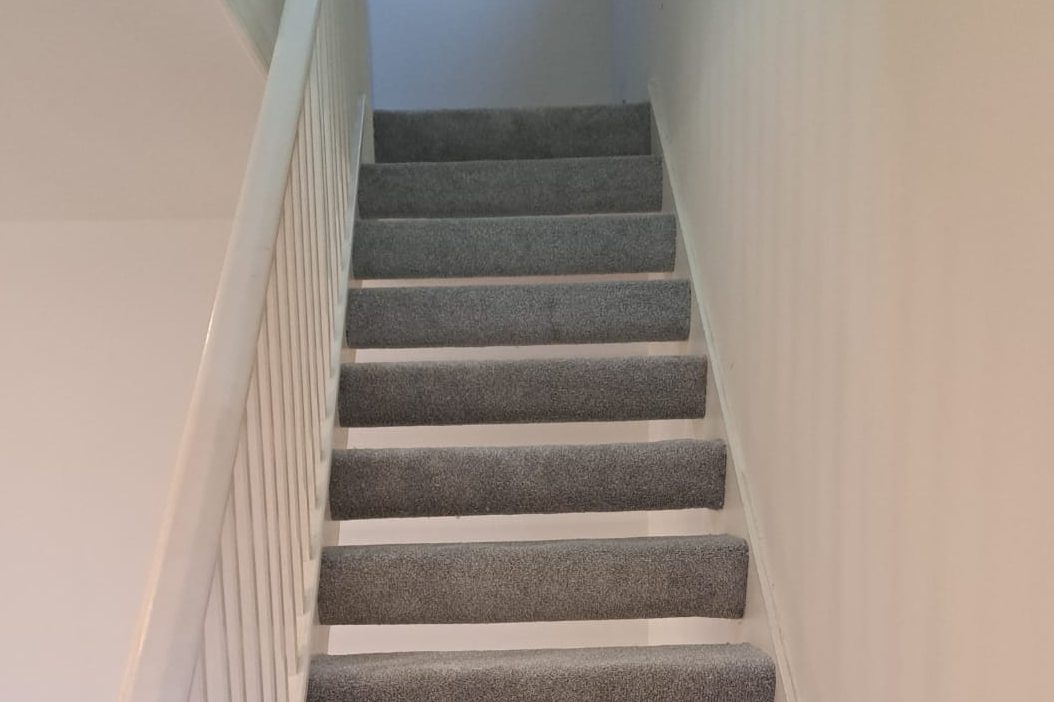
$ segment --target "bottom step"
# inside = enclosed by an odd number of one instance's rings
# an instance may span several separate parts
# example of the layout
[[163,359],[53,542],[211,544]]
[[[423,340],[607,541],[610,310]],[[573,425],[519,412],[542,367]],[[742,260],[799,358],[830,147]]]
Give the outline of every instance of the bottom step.
[[308,702],[402,702],[410,699],[437,702],[607,702],[615,700],[648,700],[654,702],[773,702],[775,691],[775,669],[770,657],[748,645],[695,645],[681,646],[454,652],[425,652],[315,657],[311,666]]

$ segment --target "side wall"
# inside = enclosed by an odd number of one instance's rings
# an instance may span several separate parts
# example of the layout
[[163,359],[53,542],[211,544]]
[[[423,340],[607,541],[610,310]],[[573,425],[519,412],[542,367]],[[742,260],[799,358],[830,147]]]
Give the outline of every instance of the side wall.
[[4,98],[0,126],[0,220],[218,219],[231,217],[236,204],[265,75],[221,0],[159,0],[70,2],[44,0],[7,7],[0,28],[0,84]]
[[7,4],[0,27],[0,85],[4,86],[0,125],[0,382],[0,549],[5,577],[0,593],[0,699],[114,701],[129,651],[200,354],[263,89],[263,68],[220,0],[96,0],[84,3],[47,1]]
[[1054,490],[1048,435],[1054,412],[1054,183],[1049,175],[1054,158],[1054,96],[1047,79],[1054,71],[1054,6],[1042,0],[1012,0],[996,8],[982,0],[803,0],[792,7],[776,0],[669,0],[651,4],[643,27],[652,57],[652,95],[668,139],[667,155],[687,242],[713,335],[712,362],[722,387],[724,414],[758,521],[757,550],[767,561],[773,600],[797,698],[814,702],[897,700],[939,702],[1043,698],[1054,585],[1054,512],[1045,505]]
[[265,65],[269,65],[274,48],[284,4],[284,0],[225,0],[228,6],[242,27],[247,38],[253,46],[261,62]]
[[472,107],[518,107],[607,103],[611,101],[611,0],[436,0],[369,0],[371,30],[374,106],[378,109],[430,109]]
[[5,633],[0,648],[0,699],[114,701],[126,660],[201,351],[230,224],[227,220],[137,220],[133,221],[0,223],[0,375],[0,468],[4,475],[0,499],[0,539],[5,573],[0,608]]

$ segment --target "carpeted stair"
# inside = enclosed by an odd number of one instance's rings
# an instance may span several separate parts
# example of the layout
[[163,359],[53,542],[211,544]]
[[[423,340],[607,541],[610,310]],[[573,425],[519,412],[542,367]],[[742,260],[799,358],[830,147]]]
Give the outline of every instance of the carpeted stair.
[[[687,281],[670,279],[676,251],[676,220],[662,210],[663,163],[651,153],[650,109],[646,104],[556,109],[377,112],[374,116],[377,163],[362,166],[351,265],[357,279],[404,279],[400,286],[356,287],[349,291],[345,338],[350,348],[382,349],[683,341],[690,332],[691,294]],[[319,621],[324,625],[437,625],[689,617],[739,618],[744,614],[749,556],[747,542],[730,534],[583,539],[570,532],[562,540],[336,546],[323,549],[318,588]],[[329,505],[333,519],[347,520],[721,508],[724,504],[725,450],[721,441],[690,440],[620,444],[353,449],[335,451]],[[696,645],[511,651],[424,652],[315,657],[307,697],[312,702],[480,701],[511,702],[641,700],[676,702],[773,702],[776,682],[774,663],[756,647],[718,643]],[[355,428],[566,422],[611,422],[701,418],[706,411],[706,358],[672,355],[523,359],[511,351],[498,360],[359,362],[342,365],[339,392],[340,425]],[[655,280],[461,281],[446,285],[410,283],[414,279],[470,278],[638,273],[665,274]]]
[[600,512],[700,508],[720,509],[724,504],[725,448],[721,441],[678,440],[647,443],[548,446],[360,449],[337,452],[331,471],[330,506],[333,519],[344,520],[371,518]]
[[566,158],[635,155],[651,155],[650,106],[644,103],[631,105],[509,110],[472,109],[406,112],[402,111],[375,111],[374,118],[376,161],[383,163]]
[[686,340],[690,325],[690,289],[687,281],[626,281],[596,283],[382,288],[362,288],[349,291],[346,326],[346,343],[355,348],[384,348],[595,343]]
[[617,156],[539,160],[399,163],[362,165],[360,174],[358,200],[360,215],[366,218],[415,218],[612,213],[646,212],[660,210],[662,200],[662,162],[655,156]]
[[[692,617],[736,618],[742,616],[747,572],[747,546],[740,538],[721,535],[709,536],[428,544],[329,547],[324,550],[320,575],[319,614],[321,624],[395,624],[552,621]],[[420,587],[407,587],[406,583],[420,583]]]
[[770,702],[774,699],[775,675],[771,660],[750,645],[711,645],[497,651],[392,653],[317,658],[312,664],[310,699],[355,702],[403,702],[414,700],[433,702],[611,702],[647,701],[668,702]]
[[706,360],[698,357],[646,357],[551,359],[539,360],[410,362],[346,364],[341,370],[339,405],[340,421],[347,427],[595,421],[615,421],[699,418],[705,414]]
[[472,277],[477,276],[520,276],[668,272],[673,271],[676,246],[676,221],[673,215],[657,213],[552,216],[361,220],[357,223],[353,243],[354,276],[363,279]]

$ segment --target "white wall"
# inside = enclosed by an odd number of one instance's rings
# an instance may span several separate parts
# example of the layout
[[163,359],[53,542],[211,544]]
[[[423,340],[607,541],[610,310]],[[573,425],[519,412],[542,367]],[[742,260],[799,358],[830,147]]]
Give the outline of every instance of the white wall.
[[0,590],[0,618],[5,632],[0,647],[0,699],[31,702],[65,699],[114,700],[127,655],[201,349],[230,222],[224,221],[156,221],[0,223],[0,326],[5,332],[0,354],[0,460],[4,486],[0,493],[0,540],[6,576]]
[[65,2],[61,0],[43,0],[34,3],[6,4],[0,28],[0,92],[3,96],[0,136],[0,220],[216,218],[230,217],[238,194],[248,146],[263,85],[263,71],[220,0],[162,0]]
[[371,34],[374,105],[377,109],[413,109],[473,107],[512,107],[611,103],[611,0],[416,0],[371,0],[369,4]]
[[227,4],[253,46],[261,62],[265,65],[269,65],[274,48],[285,0],[225,0]]
[[45,2],[6,5],[0,28],[0,292],[0,550],[4,555],[4,581],[0,588],[0,699],[48,702],[61,699],[107,702],[114,700],[130,647],[160,518],[244,168],[264,80],[261,65],[220,0]]
[[744,459],[737,466],[750,485],[785,645],[800,700],[964,702],[1048,697],[1054,611],[1054,512],[1047,506],[1054,487],[1049,434],[1054,411],[1054,184],[1049,175],[1054,156],[1053,42],[1054,6],[1044,0],[1012,0],[995,6],[983,0],[804,0],[791,6],[778,0],[664,0],[650,5],[646,25],[655,93],[681,217],[715,338],[713,364],[725,387],[724,415]]

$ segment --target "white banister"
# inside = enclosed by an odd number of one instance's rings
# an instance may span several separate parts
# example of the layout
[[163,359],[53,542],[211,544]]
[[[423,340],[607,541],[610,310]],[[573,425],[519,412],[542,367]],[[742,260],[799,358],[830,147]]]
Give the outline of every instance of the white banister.
[[282,702],[303,700],[310,657],[322,524],[328,477],[358,165],[367,118],[366,55],[363,0],[286,0],[239,204],[212,313],[158,545],[120,695],[125,702]]

